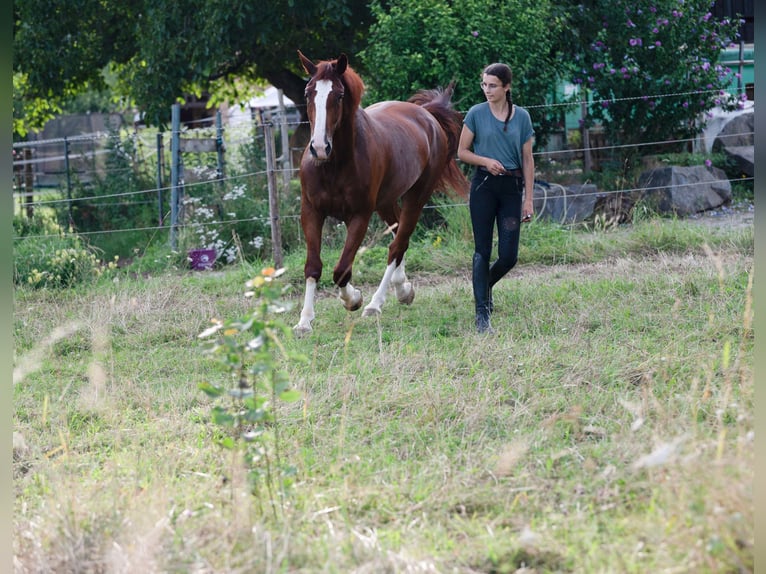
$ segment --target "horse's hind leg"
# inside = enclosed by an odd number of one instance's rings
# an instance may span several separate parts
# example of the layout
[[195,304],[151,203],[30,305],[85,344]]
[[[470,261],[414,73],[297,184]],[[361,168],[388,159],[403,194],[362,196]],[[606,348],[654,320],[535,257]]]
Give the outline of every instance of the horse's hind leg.
[[378,288],[374,294],[370,302],[365,308],[363,314],[364,317],[379,315],[386,298],[387,291],[390,285],[394,286],[397,298],[401,304],[411,304],[414,299],[414,289],[409,281],[407,281],[404,269],[404,258],[401,262],[398,266],[394,260],[388,264]]
[[415,292],[411,282],[408,281],[405,272],[405,258],[402,257],[401,263],[396,267],[392,276],[392,281],[398,301],[402,304],[410,304],[414,301]]

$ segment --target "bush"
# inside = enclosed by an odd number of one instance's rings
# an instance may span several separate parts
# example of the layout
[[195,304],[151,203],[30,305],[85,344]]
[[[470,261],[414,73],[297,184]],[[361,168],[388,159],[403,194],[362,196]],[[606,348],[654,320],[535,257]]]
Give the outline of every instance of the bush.
[[[18,286],[24,285],[35,288],[65,288],[100,277],[103,268],[102,263],[97,257],[95,250],[84,243],[78,235],[65,232],[55,221],[52,215],[42,212],[29,219],[21,215],[14,216],[13,226],[16,233],[14,244],[14,284]],[[115,266],[113,262],[107,268]]]

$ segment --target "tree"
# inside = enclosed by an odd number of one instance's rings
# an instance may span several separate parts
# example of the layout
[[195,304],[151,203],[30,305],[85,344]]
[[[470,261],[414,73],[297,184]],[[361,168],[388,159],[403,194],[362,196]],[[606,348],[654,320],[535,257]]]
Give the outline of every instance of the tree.
[[351,0],[279,0],[259,3],[241,0],[74,0],[63,3],[53,0],[18,0],[14,4],[14,73],[26,88],[15,95],[27,108],[39,110],[37,115],[19,113],[18,118],[26,117],[29,124],[39,128],[46,115],[39,103],[63,101],[89,88],[105,87],[104,70],[111,69],[117,78],[115,89],[119,95],[125,96],[144,112],[147,123],[163,126],[169,119],[171,105],[186,95],[212,91],[216,100],[241,96],[233,79],[266,81],[283,90],[288,97],[297,103],[303,102],[305,81],[297,55],[298,48],[315,58],[333,57],[342,51],[353,54],[360,48],[370,21],[370,13],[364,3]]
[[[590,95],[588,124],[601,123],[612,145],[683,140],[699,133],[706,113],[716,106],[732,108],[742,103],[728,99],[726,90],[734,78],[732,70],[718,64],[722,49],[737,41],[739,21],[717,20],[711,16],[711,0],[587,0],[573,2],[567,11],[569,24],[561,47],[569,46],[569,60],[572,64],[571,81],[582,88],[579,97]],[[629,166],[631,157],[639,153],[640,147],[626,147],[624,164]]]
[[520,0],[512,3],[493,0],[374,0],[371,6],[375,21],[370,29],[366,48],[358,55],[367,72],[368,100],[405,99],[417,90],[444,86],[452,80],[456,80],[455,104],[460,110],[485,99],[480,89],[481,71],[489,62],[504,61],[511,66],[514,76],[512,91],[514,102],[529,108],[535,126],[538,144],[544,144],[555,120],[547,106],[558,83],[563,67],[554,47],[554,40],[564,19],[555,17],[549,1]]

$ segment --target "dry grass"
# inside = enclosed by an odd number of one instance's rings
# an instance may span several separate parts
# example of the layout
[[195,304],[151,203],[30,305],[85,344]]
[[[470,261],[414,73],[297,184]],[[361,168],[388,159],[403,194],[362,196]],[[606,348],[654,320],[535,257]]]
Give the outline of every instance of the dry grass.
[[241,464],[213,443],[209,403],[195,385],[226,376],[199,353],[196,337],[211,317],[233,316],[246,310],[243,272],[190,278],[164,277],[130,280],[93,290],[60,294],[17,292],[15,336],[19,354],[14,375],[15,572],[391,572],[422,573],[581,572],[751,572],[753,568],[753,402],[751,292],[752,253],[733,248],[558,266],[521,266],[496,289],[495,338],[473,334],[469,284],[462,270],[442,279],[418,277],[415,305],[401,308],[391,299],[379,320],[363,320],[342,310],[332,297],[319,297],[314,336],[285,343],[308,357],[307,365],[285,365],[304,402],[279,408],[285,450],[300,472],[282,517],[275,522],[249,494]]

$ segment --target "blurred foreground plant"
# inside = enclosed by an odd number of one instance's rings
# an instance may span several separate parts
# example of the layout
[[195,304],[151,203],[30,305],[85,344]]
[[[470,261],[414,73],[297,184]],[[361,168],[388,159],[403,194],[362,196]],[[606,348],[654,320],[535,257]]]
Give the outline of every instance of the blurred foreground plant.
[[255,301],[251,311],[241,318],[227,320],[213,319],[211,326],[198,336],[205,341],[204,351],[220,363],[230,374],[231,384],[219,386],[209,382],[199,383],[199,388],[214,400],[211,421],[225,431],[217,443],[233,452],[242,453],[251,491],[261,505],[264,498],[264,487],[273,513],[277,518],[277,501],[282,509],[285,495],[293,480],[295,469],[283,456],[276,410],[277,401],[292,402],[300,400],[302,394],[291,389],[287,374],[279,368],[282,361],[303,361],[306,357],[288,351],[282,343],[284,337],[292,336],[292,331],[284,322],[273,317],[288,310],[290,305],[280,300],[283,290],[276,280],[285,271],[266,267],[260,274],[246,283],[248,290],[244,295]]

